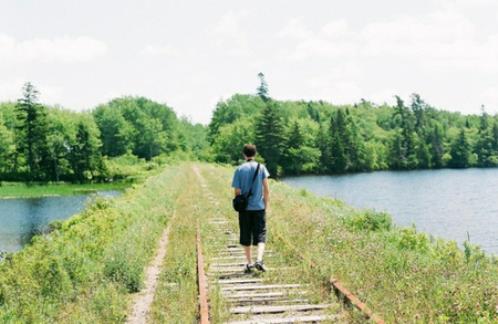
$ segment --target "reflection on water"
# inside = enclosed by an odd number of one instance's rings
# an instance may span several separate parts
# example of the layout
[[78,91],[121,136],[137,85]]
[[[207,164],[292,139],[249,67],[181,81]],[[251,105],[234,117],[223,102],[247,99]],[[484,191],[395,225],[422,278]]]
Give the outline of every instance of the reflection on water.
[[466,170],[440,170],[397,172],[388,171],[336,176],[310,176],[286,178],[284,182],[295,187],[307,189],[319,195],[337,198],[343,200],[353,206],[386,211],[392,215],[395,223],[404,226],[415,224],[418,229],[436,236],[454,240],[462,244],[469,235],[471,243],[477,244],[487,251],[498,255],[498,169],[468,169]]
[[11,199],[0,200],[0,251],[5,251],[10,252],[19,250],[23,246],[31,241],[33,236],[46,230],[49,223],[55,220],[59,220],[67,218],[81,211],[89,200],[96,196],[113,197],[119,195],[120,191],[104,191],[96,194],[54,197]]

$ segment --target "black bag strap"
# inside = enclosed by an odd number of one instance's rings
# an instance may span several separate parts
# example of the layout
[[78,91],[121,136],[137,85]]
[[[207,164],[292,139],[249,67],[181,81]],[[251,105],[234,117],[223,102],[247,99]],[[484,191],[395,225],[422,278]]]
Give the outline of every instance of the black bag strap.
[[253,176],[249,192],[248,191],[247,197],[250,197],[252,194],[252,189],[256,178],[259,172],[260,167],[260,163],[258,163],[256,170]]

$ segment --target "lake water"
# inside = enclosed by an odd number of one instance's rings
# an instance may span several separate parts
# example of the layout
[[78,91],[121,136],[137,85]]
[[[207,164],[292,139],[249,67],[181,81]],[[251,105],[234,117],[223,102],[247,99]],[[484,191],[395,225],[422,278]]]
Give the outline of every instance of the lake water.
[[455,240],[461,244],[469,237],[471,243],[480,245],[487,252],[498,254],[498,169],[468,169],[464,170],[446,170],[406,171],[402,172],[390,171],[333,176],[313,176],[291,177],[282,180],[292,186],[306,189],[321,196],[332,197],[342,200],[353,206],[364,208],[370,208],[380,211],[386,211],[391,214],[395,223],[402,226],[409,226],[413,224],[420,230],[431,234],[435,236]]
[[79,212],[86,206],[87,202],[96,196],[113,197],[119,195],[120,191],[103,191],[88,195],[80,195],[53,197],[13,199],[0,199],[0,251],[12,252],[21,249],[25,244],[29,242],[34,234],[39,233],[46,229],[48,224],[55,220],[65,219]]

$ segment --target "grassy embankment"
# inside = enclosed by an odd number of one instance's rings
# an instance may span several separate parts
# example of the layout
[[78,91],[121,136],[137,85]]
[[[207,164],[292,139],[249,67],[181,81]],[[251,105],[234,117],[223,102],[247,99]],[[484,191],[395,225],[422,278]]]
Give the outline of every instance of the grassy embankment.
[[204,215],[204,211],[201,207],[202,201],[199,201],[200,187],[191,167],[187,163],[184,167],[187,186],[175,186],[180,193],[176,203],[176,215],[172,220],[166,257],[162,265],[161,273],[158,286],[151,309],[150,317],[151,323],[195,323],[197,318],[198,310],[196,259],[196,221]]
[[[284,184],[272,182],[272,211],[268,217],[270,236],[269,248],[273,246],[289,256],[295,256],[297,252],[316,264],[316,268],[310,272],[308,264],[295,275],[297,279],[306,273],[312,282],[325,284],[332,274],[343,282],[375,311],[383,316],[388,322],[489,323],[498,322],[496,310],[498,299],[498,262],[496,258],[487,256],[476,247],[469,247],[462,252],[454,242],[430,239],[428,235],[417,232],[412,228],[397,228],[391,225],[390,219],[386,214],[355,210],[338,201],[317,197],[305,191],[295,190]],[[228,216],[233,214],[228,203],[233,191],[229,188],[232,169],[211,166],[205,174],[212,191],[222,201],[220,212]]]
[[64,222],[49,235],[36,237],[33,243],[18,253],[7,257],[0,265],[0,322],[5,323],[27,322],[40,323],[62,322],[67,323],[123,322],[128,312],[131,293],[140,289],[143,281],[144,267],[154,253],[158,238],[174,211],[176,198],[180,188],[186,187],[186,167],[171,166],[164,172],[127,191],[120,197],[111,201],[98,201],[79,215],[75,216]]
[[[152,310],[152,319],[156,322],[191,322],[195,319],[197,306],[195,273],[195,225],[197,218],[201,223],[205,253],[208,260],[223,243],[216,239],[215,229],[208,224],[207,219],[219,215],[231,218],[235,227],[235,216],[230,207],[231,191],[229,187],[232,168],[203,164],[201,168],[208,187],[218,204],[209,201],[203,192],[189,164],[181,164],[149,179],[142,185],[129,190],[121,197],[109,202],[98,202],[80,215],[69,220],[49,236],[37,238],[32,245],[0,264],[0,322],[123,322],[130,307],[130,293],[141,288],[144,267],[153,255],[159,236],[176,209],[177,216],[173,219],[168,250]],[[310,283],[319,301],[329,297],[325,284],[331,274],[340,279],[376,312],[380,314],[389,322],[497,322],[496,306],[498,293],[498,263],[472,246],[464,253],[452,242],[432,241],[425,235],[410,229],[394,229],[386,215],[354,210],[337,201],[315,197],[304,191],[294,190],[283,184],[272,182],[273,210],[268,217],[270,232],[269,248],[279,251],[283,256],[279,261],[267,260],[294,266],[284,275]],[[210,300],[213,319],[224,319],[226,308],[215,294]],[[306,260],[314,261],[316,268],[311,270],[308,263],[298,261],[296,247]]]

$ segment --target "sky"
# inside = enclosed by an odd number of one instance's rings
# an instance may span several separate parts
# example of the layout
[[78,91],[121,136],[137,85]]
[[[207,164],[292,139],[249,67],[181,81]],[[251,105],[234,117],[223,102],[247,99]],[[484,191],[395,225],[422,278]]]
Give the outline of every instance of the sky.
[[228,98],[235,93],[254,93],[258,83],[257,72],[265,73],[272,97],[279,99],[325,100],[338,104],[355,103],[362,98],[379,103],[393,103],[395,94],[407,99],[411,93],[419,93],[426,102],[438,108],[466,113],[479,113],[483,104],[490,113],[498,112],[498,0],[428,0],[408,1],[390,0],[362,1],[312,0],[306,1],[268,0],[236,1],[232,0],[182,1],[154,0],[42,0],[0,0],[0,101],[18,99],[23,83],[30,80],[40,91],[40,101],[49,104],[55,104],[78,111],[90,109],[115,97],[126,95],[141,95],[169,105],[180,115],[190,117],[194,122],[208,123],[217,102]]

